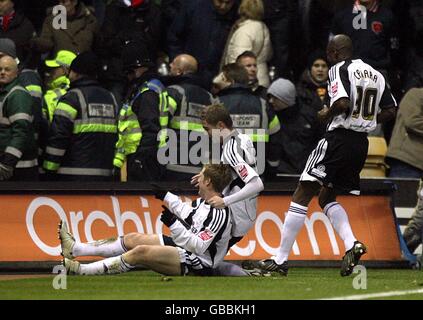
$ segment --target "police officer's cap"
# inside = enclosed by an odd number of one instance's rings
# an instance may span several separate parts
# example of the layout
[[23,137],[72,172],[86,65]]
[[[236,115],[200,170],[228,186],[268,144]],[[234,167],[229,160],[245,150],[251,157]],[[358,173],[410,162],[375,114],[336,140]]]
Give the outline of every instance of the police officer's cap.
[[93,52],[87,51],[88,52],[83,52],[78,55],[72,62],[69,69],[79,74],[88,75],[86,76],[94,77],[94,78],[98,75],[99,69],[99,65],[98,58]]
[[154,66],[154,63],[150,53],[146,45],[138,41],[131,41],[125,45],[122,51],[122,60],[125,70],[130,70],[139,67],[145,67],[149,68]]

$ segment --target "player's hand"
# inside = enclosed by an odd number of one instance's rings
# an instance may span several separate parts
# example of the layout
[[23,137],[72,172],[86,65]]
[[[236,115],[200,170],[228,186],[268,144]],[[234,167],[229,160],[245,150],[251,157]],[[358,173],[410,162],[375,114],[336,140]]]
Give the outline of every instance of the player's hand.
[[191,185],[195,185],[193,186],[197,187],[199,186],[198,180],[200,176],[200,174],[198,174],[194,176],[191,178]]
[[325,105],[324,106],[320,111],[319,110],[317,116],[319,121],[322,122],[326,122],[328,119],[329,112],[329,108]]
[[224,204],[224,199],[218,196],[215,196],[211,198],[207,201],[212,207],[214,207],[218,209],[222,209],[226,207],[225,202]]

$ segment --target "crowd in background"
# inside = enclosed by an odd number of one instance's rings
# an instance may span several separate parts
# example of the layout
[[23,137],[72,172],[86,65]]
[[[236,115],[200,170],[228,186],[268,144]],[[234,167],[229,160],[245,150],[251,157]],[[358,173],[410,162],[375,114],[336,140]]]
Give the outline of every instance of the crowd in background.
[[[126,159],[117,159],[120,127],[139,120],[140,124],[133,127],[137,141],[148,141],[151,127],[163,128],[163,123],[180,130],[175,119],[183,116],[175,110],[169,115],[163,114],[172,108],[172,103],[165,105],[163,101],[171,96],[177,108],[181,103],[177,91],[165,88],[183,82],[186,88],[196,86],[192,94],[202,101],[223,103],[234,116],[234,125],[243,114],[258,115],[259,127],[266,130],[267,154],[266,175],[269,180],[277,174],[301,174],[308,155],[324,132],[326,126],[317,121],[317,113],[326,102],[328,71],[325,49],[331,36],[342,33],[351,36],[354,47],[354,56],[370,64],[386,77],[400,106],[396,122],[379,129],[374,134],[385,138],[389,146],[386,162],[391,166],[391,175],[399,177],[422,177],[423,170],[423,0],[358,0],[354,1],[294,0],[50,0],[38,1],[0,0],[0,52],[19,60],[17,76],[20,85],[30,92],[36,106],[33,111],[35,138],[26,143],[33,144],[30,153],[34,154],[35,143],[39,149],[37,165],[45,179],[58,179],[55,175],[60,165],[62,174],[76,173],[77,180],[84,178],[83,168],[94,169],[80,164],[80,158],[87,158],[86,162],[96,157],[106,159],[110,165],[96,163],[95,172],[111,178]],[[14,154],[15,158],[0,156],[0,179],[32,180],[33,173],[26,173],[19,179],[9,171],[30,164],[22,160],[18,145],[6,147],[11,134],[0,135],[2,153]],[[154,172],[151,160],[142,155],[127,167],[148,167],[147,172],[135,174],[131,180],[142,180]],[[89,146],[86,135],[80,142],[78,135],[88,133],[93,140],[111,139],[101,146],[92,146],[90,154],[75,151],[81,144]],[[66,7],[66,29],[54,27],[58,20],[56,4]],[[0,95],[4,102],[13,81],[4,82],[0,81],[3,91]],[[193,58],[178,69],[176,64],[182,55]],[[159,150],[143,144],[142,154],[154,154]],[[158,171],[147,180],[165,180],[167,176]],[[88,106],[85,117],[75,113],[85,102]],[[110,120],[99,123],[88,119],[93,114]],[[69,173],[62,162],[72,152],[75,159],[65,160],[72,169]],[[146,107],[149,103],[160,105],[157,114]],[[6,38],[13,40],[15,48],[9,55],[10,43],[1,43]],[[75,65],[71,65],[77,55],[88,52]],[[102,92],[111,93],[110,98],[94,98]],[[3,66],[14,62],[0,60],[0,73]],[[97,86],[94,93],[84,91],[88,87]],[[134,154],[141,153],[139,146],[132,146]],[[366,9],[365,19],[357,16],[363,12],[363,5]],[[183,76],[185,81],[175,80],[175,76]],[[138,91],[144,94],[137,103]],[[147,68],[138,75],[138,67]],[[65,93],[73,88],[73,96]],[[130,50],[124,47],[136,43]],[[82,99],[74,92],[82,92]],[[131,102],[133,109],[125,109]],[[124,116],[126,123],[118,123]],[[113,152],[105,150],[113,145]],[[154,87],[154,78],[160,83]],[[69,71],[75,72],[70,80]],[[115,119],[115,128],[110,124]],[[141,90],[151,91],[149,95]]]

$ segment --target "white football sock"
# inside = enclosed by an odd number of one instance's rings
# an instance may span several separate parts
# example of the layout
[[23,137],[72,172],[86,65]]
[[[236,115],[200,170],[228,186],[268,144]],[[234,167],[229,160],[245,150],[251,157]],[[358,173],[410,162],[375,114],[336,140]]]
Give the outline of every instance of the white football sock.
[[277,264],[281,264],[288,260],[289,254],[296,239],[297,235],[304,223],[306,216],[308,207],[305,207],[293,202],[291,202],[290,206],[283,225],[282,234],[281,244],[278,251],[277,255],[274,259]]
[[125,262],[123,256],[119,255],[120,256],[107,258],[103,260],[88,264],[80,264],[80,275],[88,275],[111,274],[115,274],[129,271],[135,267]]
[[328,217],[334,228],[338,234],[344,242],[345,250],[347,251],[353,247],[354,243],[357,239],[355,237],[350,226],[348,216],[344,209],[339,203],[335,202],[331,202],[324,207],[324,212]]
[[116,238],[104,239],[96,241],[85,243],[81,243],[75,242],[75,243],[72,249],[72,254],[74,257],[83,256],[94,256],[111,257],[115,257],[124,253],[128,251],[124,245],[123,235],[122,237]]

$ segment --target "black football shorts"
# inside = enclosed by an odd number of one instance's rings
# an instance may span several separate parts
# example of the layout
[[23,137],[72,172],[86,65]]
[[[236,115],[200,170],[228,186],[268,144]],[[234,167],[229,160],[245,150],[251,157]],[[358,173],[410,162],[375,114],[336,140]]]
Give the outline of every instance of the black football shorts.
[[318,143],[316,147],[310,154],[303,172],[299,181],[317,181],[325,186],[354,194],[359,195],[360,191],[360,173],[364,165],[368,151],[368,144],[367,133],[338,128],[332,131],[326,132],[324,136]]

